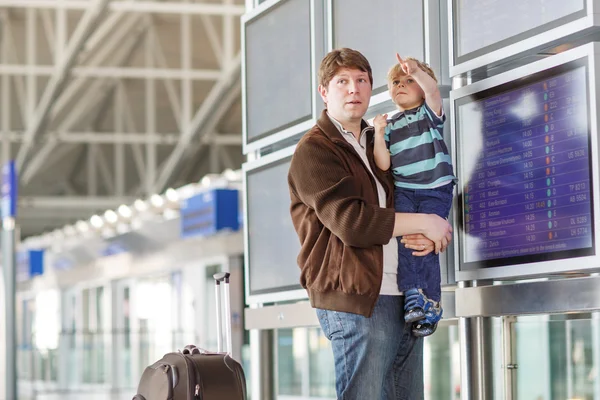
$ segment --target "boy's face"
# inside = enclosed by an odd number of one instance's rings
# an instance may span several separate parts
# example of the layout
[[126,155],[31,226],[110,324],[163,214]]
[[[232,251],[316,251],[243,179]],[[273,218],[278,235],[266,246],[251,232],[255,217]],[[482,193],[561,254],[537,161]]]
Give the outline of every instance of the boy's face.
[[420,106],[424,100],[424,93],[422,89],[412,77],[411,75],[403,75],[401,76],[397,75],[392,81],[388,83],[389,92],[393,102],[403,111]]
[[360,121],[366,113],[369,105],[372,89],[368,74],[358,69],[340,68],[330,81],[326,87],[319,85],[319,92],[323,100],[327,106],[328,113],[342,124],[355,123]]

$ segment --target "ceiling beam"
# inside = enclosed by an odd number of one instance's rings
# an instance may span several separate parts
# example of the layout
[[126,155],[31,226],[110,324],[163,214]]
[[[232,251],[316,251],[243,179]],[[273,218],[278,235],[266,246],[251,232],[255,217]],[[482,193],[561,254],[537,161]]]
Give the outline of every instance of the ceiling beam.
[[[118,1],[109,4],[110,11],[145,13],[176,14],[208,15],[231,16],[242,16],[245,12],[245,6],[236,5],[198,3],[172,2],[140,1],[133,3]],[[70,10],[85,10],[89,8],[89,0],[71,0],[62,2],[43,0],[0,0],[0,7],[11,8],[63,9]]]
[[[209,81],[216,80],[221,76],[221,70],[215,69],[200,69],[184,70],[172,68],[145,68],[123,67],[95,66],[82,66],[72,68],[70,75],[74,77],[83,78],[116,78],[139,79],[165,79],[178,80],[186,78],[201,81],[205,80]],[[56,68],[53,66],[44,66],[40,65],[34,66],[14,64],[0,64],[0,75],[25,76],[36,76],[41,77],[54,75]]]
[[102,196],[21,196],[18,201],[18,208],[54,209],[59,210],[67,209],[74,210],[90,210],[101,209],[103,210],[115,208],[122,204],[132,204],[136,198],[123,196],[116,197]]
[[189,177],[191,174],[190,169],[195,165],[191,158],[202,160],[205,156],[202,155],[208,151],[210,155],[213,152],[217,153],[217,151],[211,148],[211,144],[217,147],[225,144],[212,141],[218,136],[214,134],[217,124],[221,121],[225,114],[230,108],[233,102],[238,99],[241,93],[241,82],[237,82],[231,90],[226,95],[222,97],[218,104],[213,110],[210,117],[205,122],[199,130],[200,139],[198,144],[194,146],[189,146],[182,156],[182,160],[186,160],[186,168],[182,169],[183,171],[178,177]]
[[54,102],[63,89],[69,73],[85,43],[96,27],[100,19],[110,0],[97,0],[92,5],[88,4],[87,10],[80,20],[69,42],[63,58],[57,64],[54,74],[51,76],[33,116],[33,120],[26,131],[24,143],[20,148],[16,160],[17,170],[22,171],[28,154],[33,144],[35,138],[41,129],[52,107]]
[[[40,142],[52,141],[57,145],[61,143],[84,144],[141,144],[154,143],[158,145],[174,145],[178,143],[180,138],[180,133],[156,133],[152,134],[146,133],[112,132],[59,132],[50,131],[42,138]],[[218,133],[212,136],[203,137],[200,142],[228,146],[242,146],[242,135],[233,133]],[[6,136],[11,143],[21,143],[23,140],[24,132],[10,131]]]
[[221,77],[213,86],[191,121],[188,128],[182,133],[179,141],[175,148],[164,163],[154,188],[154,192],[161,193],[168,181],[183,158],[183,156],[193,138],[219,107],[222,99],[229,92],[235,89],[236,84],[240,81],[241,54],[239,52],[233,61],[231,61],[223,71]]
[[41,219],[44,220],[63,220],[63,223],[70,221],[77,219],[89,219],[94,211],[87,208],[77,209],[79,210],[67,209],[62,209],[42,208],[42,209],[30,207],[24,207],[19,210],[18,218],[20,224],[24,221],[34,222]]
[[[132,50],[126,47],[136,45],[135,34],[135,30],[140,28],[142,17],[138,15],[115,19],[114,16],[119,14],[113,14],[104,20],[104,22],[99,26],[94,34],[90,37],[86,46],[86,51],[91,53],[86,61],[86,65],[95,67],[105,64],[109,64],[117,66],[121,66]],[[57,100],[50,114],[50,119],[54,120],[76,96],[83,97],[79,92],[83,89],[89,89],[94,88],[94,94],[98,90],[97,86],[98,80],[92,83],[87,79],[79,77],[71,81]],[[100,46],[92,46],[92,41],[101,36],[100,33],[106,31],[109,26],[112,34],[102,40]]]
[[242,134],[230,134],[216,133],[210,137],[206,136],[201,139],[201,143],[209,143],[214,144],[218,146],[242,146],[243,141],[242,138]]
[[[59,132],[68,132],[75,123],[79,122],[82,118],[90,115],[91,110],[111,92],[118,81],[106,78],[94,80],[91,84],[85,85],[86,79],[77,79],[73,81],[55,103],[55,107],[50,114],[50,118],[54,118],[59,110],[66,107],[68,96],[73,97],[77,94],[77,86],[81,83],[85,89],[84,93],[79,95],[80,101],[75,103],[68,111],[57,130]],[[139,32],[126,35],[122,44],[114,53],[113,57],[113,61],[120,65],[128,63],[142,38],[145,31],[145,24],[133,28]],[[46,152],[48,148],[52,149],[57,142],[46,141],[44,145],[32,159],[25,170],[21,173],[20,178],[23,183],[27,184],[32,178],[42,167],[47,168],[53,163],[50,158],[37,156],[39,153],[46,154],[55,154]],[[123,24],[123,28],[127,33],[131,27],[127,24]],[[134,15],[129,20],[138,20],[140,16]]]

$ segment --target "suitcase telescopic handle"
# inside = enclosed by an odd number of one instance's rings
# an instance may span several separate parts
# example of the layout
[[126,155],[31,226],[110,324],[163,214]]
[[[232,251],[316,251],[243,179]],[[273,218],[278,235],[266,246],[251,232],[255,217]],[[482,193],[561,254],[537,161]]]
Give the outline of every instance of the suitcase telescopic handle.
[[217,273],[213,275],[213,277],[215,280],[217,285],[219,285],[219,283],[224,281],[227,283],[229,283],[230,272],[222,272],[221,273]]
[[[223,352],[223,338],[222,334],[223,326],[223,321],[225,325],[225,339],[227,347],[225,351],[227,353],[231,356],[232,350],[232,339],[231,314],[229,281],[230,273],[228,272],[221,272],[213,275],[215,282],[215,290],[217,313],[217,347],[218,352]],[[222,317],[221,299],[223,298],[225,311],[224,310],[225,318]],[[223,294],[221,294],[221,282],[223,282],[224,289]]]

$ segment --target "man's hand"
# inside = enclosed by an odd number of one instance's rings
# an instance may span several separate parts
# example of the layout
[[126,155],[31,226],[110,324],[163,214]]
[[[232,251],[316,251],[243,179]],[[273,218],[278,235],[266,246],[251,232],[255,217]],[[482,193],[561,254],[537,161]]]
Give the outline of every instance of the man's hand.
[[403,71],[406,75],[411,75],[421,69],[419,67],[415,60],[410,60],[404,61],[398,53],[396,53],[396,56],[397,60],[401,67]]
[[435,243],[435,253],[438,254],[445,250],[452,238],[452,228],[448,221],[434,214],[423,214],[426,218],[422,227],[424,235],[429,239]]
[[383,114],[383,115],[379,114],[374,118],[373,123],[375,130],[376,134],[383,136],[385,133],[385,128],[387,124],[387,114]]

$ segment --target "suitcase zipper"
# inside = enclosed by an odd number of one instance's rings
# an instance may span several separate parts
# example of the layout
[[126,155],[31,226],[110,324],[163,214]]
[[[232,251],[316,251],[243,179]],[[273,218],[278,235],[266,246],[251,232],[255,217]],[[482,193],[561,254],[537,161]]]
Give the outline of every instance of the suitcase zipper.
[[194,362],[193,363],[193,359],[188,359],[187,355],[180,353],[179,353],[183,358],[185,363],[188,370],[188,371],[193,370],[193,374],[195,378],[196,382],[196,386],[190,385],[190,388],[194,387],[194,397],[195,399],[199,399],[201,400],[200,393],[200,384],[198,383],[200,379],[197,369]]
[[201,400],[201,394],[200,396],[202,378],[200,373],[200,369],[196,364],[194,358],[190,356],[189,360],[191,365],[193,366],[194,371],[196,379],[196,382],[194,395],[195,399],[199,399]]
[[194,373],[196,383],[194,387],[194,398],[202,400],[201,399],[200,390],[201,392],[201,377],[199,369],[195,362],[193,357],[185,355],[184,356],[191,366]]

